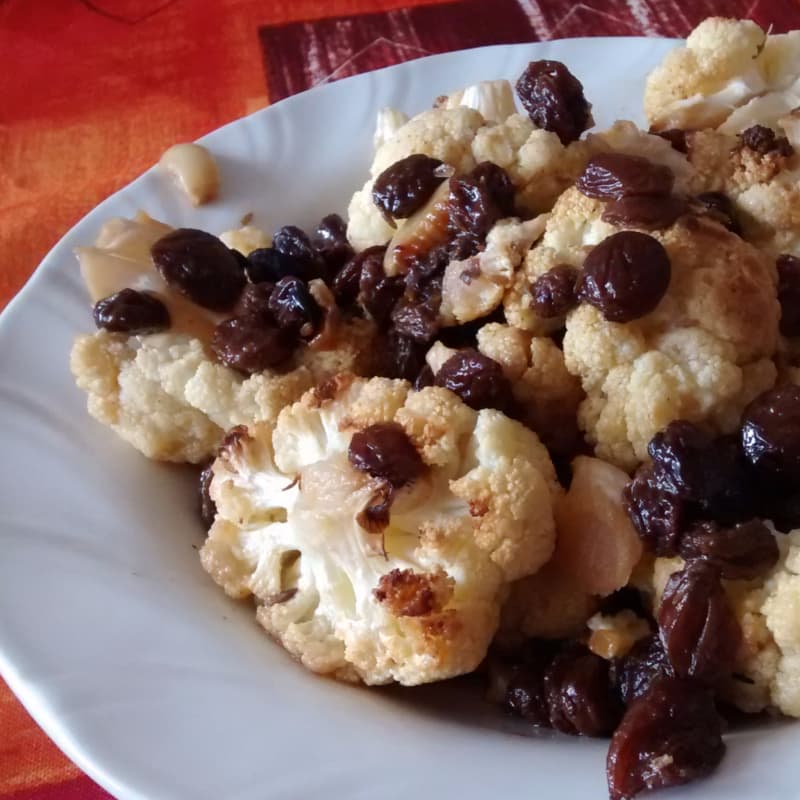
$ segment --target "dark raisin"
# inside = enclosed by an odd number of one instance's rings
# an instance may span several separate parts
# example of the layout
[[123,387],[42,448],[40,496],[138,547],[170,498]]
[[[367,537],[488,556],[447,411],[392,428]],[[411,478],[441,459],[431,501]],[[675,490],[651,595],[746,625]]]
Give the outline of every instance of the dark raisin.
[[425,363],[414,382],[413,387],[415,391],[420,391],[423,389],[434,385],[434,374],[431,368]]
[[234,306],[245,284],[245,276],[239,260],[217,237],[200,230],[181,228],[171,232],[154,243],[151,248],[151,254],[156,268],[170,287],[198,305],[217,311],[228,310]]
[[688,530],[681,539],[680,554],[686,560],[702,558],[718,568],[723,578],[748,580],[756,578],[766,573],[777,563],[779,556],[778,546],[774,536],[761,520],[751,520],[731,527],[722,527],[714,522],[699,523]]
[[401,335],[397,331],[390,329],[377,348],[375,373],[383,377],[407,380],[413,382],[425,365],[425,355],[428,349],[425,344],[421,344],[408,337]]
[[648,549],[659,556],[673,556],[677,554],[680,538],[687,520],[687,503],[679,497],[660,488],[652,472],[652,467],[648,465],[640,469],[623,493],[624,504],[637,531]]
[[708,192],[697,195],[695,199],[700,205],[706,214],[719,222],[726,228],[737,235],[741,235],[741,227],[736,217],[734,205],[728,196],[722,192]]
[[392,309],[404,291],[404,280],[401,275],[389,277],[384,273],[383,261],[386,247],[372,247],[359,254],[356,258],[361,260],[361,267],[359,279],[359,302],[379,326],[383,326],[388,322]]
[[585,98],[582,84],[574,77],[563,63],[556,61],[542,60],[529,63],[516,85],[517,94],[533,122],[537,127],[556,133],[564,146],[580,138],[581,133],[593,124],[590,105]]
[[154,295],[127,288],[98,301],[94,306],[93,313],[95,324],[99,328],[115,332],[123,332],[133,334],[144,334],[157,332],[169,328],[171,320],[168,310],[162,301]]
[[608,320],[615,322],[626,322],[642,317],[656,307],[668,289],[671,275],[670,260],[664,247],[654,238],[646,234],[634,231],[622,231],[608,237],[594,247],[584,261],[583,272],[578,285],[578,295],[581,300],[598,308]]
[[707,561],[695,560],[686,564],[683,569],[671,575],[665,588],[657,616],[661,639],[674,672],[679,677],[694,678],[711,686],[731,674],[741,637],[739,625],[721,584],[719,570]]
[[716,437],[705,456],[706,464],[705,488],[698,500],[700,516],[727,525],[746,520],[755,516],[758,491],[736,435]]
[[778,257],[776,263],[778,274],[778,297],[781,308],[780,331],[784,336],[791,337],[800,336],[800,259],[791,255],[785,254]]
[[423,206],[446,177],[440,173],[438,169],[444,165],[440,160],[423,154],[413,154],[391,165],[378,176],[373,184],[372,197],[375,204],[386,216],[397,218],[407,218]]
[[604,200],[618,200],[622,198],[640,195],[670,195],[674,182],[674,175],[669,168],[652,162],[645,158],[616,152],[609,152],[600,154],[591,158],[576,183],[578,190],[588,197]]
[[626,655],[617,661],[614,666],[617,687],[623,702],[628,706],[634,700],[647,692],[653,682],[660,677],[672,675],[672,669],[658,633],[654,633],[637,641]]
[[560,264],[555,266],[537,278],[533,283],[531,289],[533,310],[541,317],[548,318],[563,316],[577,305],[576,286],[579,275],[577,270],[566,264]]
[[485,325],[493,323],[505,324],[505,317],[501,306],[490,314],[462,324],[444,328],[439,333],[438,340],[448,347],[454,349],[461,349],[467,347],[475,348],[477,344],[477,334]]
[[670,142],[672,148],[679,152],[686,154],[688,152],[687,131],[680,129],[670,129],[658,132],[657,135]]
[[377,489],[367,504],[356,516],[357,523],[369,533],[380,534],[388,527],[391,517],[390,513],[394,498],[394,489],[389,483],[382,483]]
[[331,214],[324,217],[320,222],[311,240],[312,247],[325,265],[325,277],[330,280],[336,275],[355,253],[347,238],[347,227],[345,222],[339,214]]
[[351,440],[348,451],[349,461],[355,468],[372,476],[386,480],[395,488],[399,488],[412,482],[424,472],[425,466],[414,444],[399,424],[392,422],[375,424],[355,433]]
[[785,135],[780,137],[771,128],[756,124],[739,134],[742,145],[761,155],[766,155],[772,153],[787,157],[793,154],[794,150]]
[[508,406],[512,396],[511,385],[503,373],[502,368],[497,362],[473,349],[466,349],[458,352],[445,361],[436,375],[434,381],[435,385],[448,389],[458,395],[464,403],[476,410],[488,408],[503,410]]
[[708,456],[713,441],[711,436],[694,424],[683,420],[678,420],[671,423],[653,437],[648,446],[648,452],[653,462],[653,476],[660,488],[686,499],[699,500],[705,496],[707,479],[715,467]]
[[567,649],[555,657],[545,673],[544,685],[551,726],[564,733],[591,736],[607,736],[614,731],[622,715],[622,705],[611,684],[608,661],[594,654],[582,645],[577,645]]
[[692,681],[677,678],[663,677],[654,682],[650,688],[630,705],[612,739],[607,756],[607,772],[610,800],[629,800],[642,791],[681,785],[709,774],[719,765],[726,751],[722,736],[722,720],[716,710],[712,694]]
[[759,514],[762,518],[771,520],[777,531],[784,533],[788,533],[800,527],[800,494],[788,491],[779,484],[768,489],[763,488],[759,495]]
[[279,229],[273,236],[273,248],[283,255],[293,259],[298,269],[294,274],[307,280],[321,276],[323,272],[321,258],[314,249],[309,238],[305,232],[296,226],[288,225]]
[[235,308],[235,316],[253,316],[258,317],[266,323],[273,320],[273,315],[269,308],[269,301],[274,289],[274,284],[267,282],[247,284],[244,289]]
[[439,315],[442,297],[442,276],[437,276],[426,283],[424,287],[417,291],[415,297],[409,297],[408,293],[398,301],[391,314],[391,319],[394,327],[398,333],[420,343],[426,343],[431,342],[438,332],[441,325]]
[[[337,304],[343,308],[351,306],[357,300],[363,260],[363,253],[352,257],[345,263],[332,280],[331,287]],[[377,248],[383,252],[383,247]]]
[[198,487],[199,505],[200,517],[206,528],[210,528],[214,521],[217,512],[216,505],[210,495],[210,486],[213,475],[213,462],[206,465],[200,473]]
[[291,356],[296,344],[296,337],[289,331],[266,325],[256,317],[249,316],[231,318],[220,323],[215,329],[211,342],[211,348],[222,363],[245,374],[254,374],[279,364]]
[[[491,162],[482,162],[467,175],[450,178],[449,213],[449,227],[455,237],[467,237],[474,243],[475,253],[497,220],[514,215],[514,188],[507,174],[502,168]],[[465,249],[469,255],[474,254]]]
[[312,338],[317,331],[323,316],[322,311],[303,281],[295,277],[285,277],[278,281],[270,295],[268,307],[279,327],[298,333],[301,338],[307,339]]
[[248,255],[245,270],[248,279],[251,283],[256,284],[264,282],[275,283],[282,278],[288,276],[297,276],[305,279],[309,277],[308,271],[303,263],[278,251],[273,247],[255,249]]
[[676,220],[688,212],[690,205],[682,198],[670,195],[638,195],[623,198],[606,203],[602,216],[602,220],[620,227],[633,227],[648,230],[661,230],[672,226]]
[[[557,651],[559,645],[551,640],[526,640],[518,652],[507,654],[501,661],[505,675],[505,688],[502,699],[506,709],[511,715],[523,718],[527,722],[538,727],[550,727],[550,716],[544,684],[545,672]],[[500,660],[497,655],[493,655],[492,661]]]
[[745,410],[741,430],[742,448],[747,458],[765,478],[773,478],[790,483],[800,480],[800,386],[787,385],[767,391],[754,400]]

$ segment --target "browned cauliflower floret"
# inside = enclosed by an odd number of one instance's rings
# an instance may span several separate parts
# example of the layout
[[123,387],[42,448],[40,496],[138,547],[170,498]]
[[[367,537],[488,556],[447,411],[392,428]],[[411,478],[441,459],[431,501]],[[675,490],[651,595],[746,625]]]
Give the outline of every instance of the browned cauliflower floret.
[[[771,360],[776,348],[779,307],[776,296],[776,273],[773,261],[711,219],[685,216],[667,230],[650,232],[664,247],[672,264],[669,289],[653,312],[626,324],[609,322],[597,308],[583,304],[568,315],[564,347],[567,369],[581,380],[587,396],[580,409],[580,423],[599,456],[628,469],[647,457],[647,445],[654,434],[675,418],[703,422],[718,431],[732,431],[745,404],[774,383],[776,370]],[[572,188],[561,197],[549,219],[544,237],[529,254],[526,266],[538,271],[539,262],[580,264],[590,248],[618,228],[601,220],[603,205]],[[536,332],[542,326],[531,308],[525,307],[531,292],[520,281],[516,300],[507,298],[506,313],[510,323]]]
[[[343,374],[312,391],[282,412],[275,426],[256,426],[229,439],[214,464],[210,492],[219,510],[201,554],[202,563],[214,579],[233,597],[255,596],[259,623],[311,670],[371,684],[415,684],[442,679],[473,670],[482,659],[495,632],[508,583],[536,571],[551,556],[554,544],[553,498],[557,490],[548,455],[533,433],[495,411],[473,412],[448,391],[434,387],[411,393],[408,383],[375,377],[368,381]],[[398,426],[421,459],[417,478],[388,492],[386,481],[354,468],[348,455],[353,435],[387,422]],[[390,508],[376,528],[365,511],[388,500]]]

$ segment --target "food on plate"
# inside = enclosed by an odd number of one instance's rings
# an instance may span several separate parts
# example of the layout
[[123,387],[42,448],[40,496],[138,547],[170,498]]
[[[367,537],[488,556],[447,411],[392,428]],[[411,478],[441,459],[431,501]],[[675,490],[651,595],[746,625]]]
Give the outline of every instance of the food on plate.
[[162,156],[158,165],[168,173],[194,206],[198,206],[214,200],[219,193],[220,177],[216,162],[207,148],[194,143],[184,143],[171,146]]
[[[219,236],[192,228],[172,228],[145,215],[107,221],[94,245],[77,251],[98,331],[77,337],[70,365],[93,415],[150,458],[201,465],[202,565],[229,596],[254,602],[257,619],[270,635],[311,671],[366,684],[421,684],[480,670],[488,682],[487,697],[527,725],[578,735],[610,737],[607,772],[611,800],[707,776],[723,758],[725,708],[800,716],[800,240],[796,211],[800,34],[768,35],[751,21],[706,19],[650,76],[644,100],[650,131],[623,119],[597,132],[581,83],[558,61],[532,61],[517,82],[486,80],[442,96],[414,117],[391,107],[378,112],[369,176],[350,198],[348,219],[329,213],[312,232],[288,223],[269,235],[248,216]],[[173,166],[199,153],[172,149]]]

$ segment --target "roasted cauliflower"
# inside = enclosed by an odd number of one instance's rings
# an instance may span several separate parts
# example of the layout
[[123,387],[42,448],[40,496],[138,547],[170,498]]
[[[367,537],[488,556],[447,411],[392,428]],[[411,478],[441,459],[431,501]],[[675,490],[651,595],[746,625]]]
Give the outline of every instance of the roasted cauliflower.
[[[552,501],[559,491],[547,452],[533,433],[494,410],[474,412],[447,390],[433,387],[414,393],[404,381],[342,375],[310,391],[281,413],[275,425],[255,425],[230,435],[213,466],[210,494],[218,511],[200,555],[205,568],[232,598],[255,597],[259,623],[310,670],[370,684],[420,684],[471,671],[480,663],[498,626],[501,605],[510,582],[535,572],[552,554],[555,536]],[[411,478],[396,480],[402,460],[418,463]],[[363,444],[368,439],[376,466],[363,466]]]

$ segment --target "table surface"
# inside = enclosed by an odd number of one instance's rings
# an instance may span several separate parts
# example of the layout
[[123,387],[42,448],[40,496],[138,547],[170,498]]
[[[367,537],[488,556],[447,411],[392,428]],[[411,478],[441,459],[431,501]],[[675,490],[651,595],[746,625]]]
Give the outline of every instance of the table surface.
[[[170,143],[195,139],[223,124],[311,86],[424,55],[475,46],[591,35],[685,36],[702,18],[712,15],[746,17],[779,31],[800,27],[800,8],[795,0],[551,0],[211,0],[201,3],[173,0],[0,0],[0,252],[0,309],[13,297],[46,253],[70,227],[99,202],[153,164]],[[69,762],[30,718],[0,678],[0,800],[95,800],[111,797]],[[315,50],[313,63],[302,56]]]

